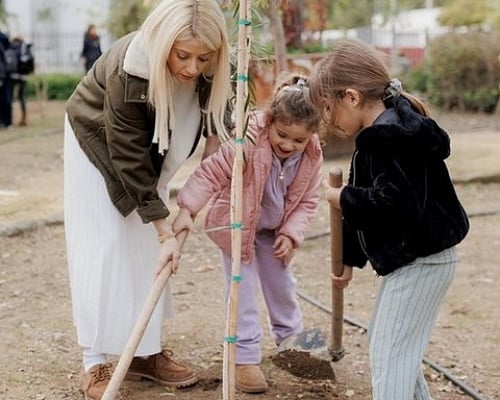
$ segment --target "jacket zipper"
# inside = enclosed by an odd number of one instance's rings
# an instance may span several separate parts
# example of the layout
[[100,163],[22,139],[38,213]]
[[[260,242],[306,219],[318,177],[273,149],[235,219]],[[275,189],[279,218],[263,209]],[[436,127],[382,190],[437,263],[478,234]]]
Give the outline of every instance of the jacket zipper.
[[284,193],[286,194],[286,190],[285,173],[286,169],[284,165],[280,165],[280,171],[279,169],[278,179],[280,182],[283,188]]
[[[286,193],[287,191],[285,179],[285,174],[286,168],[283,164],[282,166],[280,161],[280,165],[278,174],[278,178],[279,184],[281,184],[284,196],[286,199]],[[285,216],[285,209],[282,209],[281,212],[280,221],[281,221],[279,225],[281,226],[283,222],[283,220]]]

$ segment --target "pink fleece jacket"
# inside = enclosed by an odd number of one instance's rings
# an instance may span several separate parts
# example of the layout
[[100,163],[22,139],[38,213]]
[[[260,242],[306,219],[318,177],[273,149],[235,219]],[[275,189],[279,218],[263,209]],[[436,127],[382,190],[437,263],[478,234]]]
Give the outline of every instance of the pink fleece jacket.
[[[229,226],[231,213],[230,204],[231,180],[233,163],[235,152],[234,143],[230,141],[222,144],[218,151],[203,161],[190,177],[177,196],[177,205],[187,209],[193,215],[197,214],[203,207],[207,206],[204,228],[223,226]],[[244,225],[242,232],[242,262],[249,263],[253,259],[256,228],[260,215],[264,187],[272,165],[272,151],[269,140],[269,129],[265,126],[263,114],[255,112],[250,115],[247,137],[243,146],[245,162],[243,176],[243,200],[242,221]],[[294,179],[288,189],[283,220],[281,226],[276,230],[276,235],[283,234],[291,238],[296,248],[302,244],[304,236],[317,209],[319,201],[319,188],[321,180],[322,150],[317,135],[313,135],[305,149]],[[209,237],[227,254],[231,254],[231,229],[222,230],[208,233]]]

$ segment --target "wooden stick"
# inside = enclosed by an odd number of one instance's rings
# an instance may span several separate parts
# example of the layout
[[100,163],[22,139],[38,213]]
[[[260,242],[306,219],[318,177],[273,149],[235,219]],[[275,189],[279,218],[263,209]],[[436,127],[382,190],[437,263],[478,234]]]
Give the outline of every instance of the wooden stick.
[[247,117],[246,112],[246,106],[248,95],[248,72],[251,44],[251,0],[240,0],[239,6],[238,37],[238,47],[236,101],[236,130],[235,155],[232,172],[231,189],[231,275],[229,295],[227,303],[226,320],[226,333],[224,341],[223,368],[223,400],[235,400],[235,395],[236,344],[237,338],[238,304],[241,260],[241,242],[243,187],[243,140]]
[[[138,346],[142,338],[156,306],[161,296],[172,273],[172,263],[170,260],[155,280],[151,291],[145,303],[137,321],[131,333],[117,365],[109,382],[101,400],[114,400],[127,373]],[[178,233],[177,238],[181,250],[188,234],[188,230],[184,230]]]
[[[343,290],[338,288],[332,282],[332,310],[331,341],[330,352],[334,361],[340,360],[344,355],[344,351],[342,342],[343,336]],[[343,251],[342,228],[342,218],[341,211],[330,204],[330,235],[331,257],[331,272],[336,276],[341,276],[343,272]],[[329,174],[329,184],[337,189],[342,186],[342,170],[339,168],[334,168]]]

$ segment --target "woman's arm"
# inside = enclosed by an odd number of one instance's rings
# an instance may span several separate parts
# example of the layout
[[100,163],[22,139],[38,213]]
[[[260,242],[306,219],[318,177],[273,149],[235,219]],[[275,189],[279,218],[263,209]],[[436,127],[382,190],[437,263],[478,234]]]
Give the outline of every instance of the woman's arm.
[[107,78],[104,105],[104,120],[106,139],[110,160],[116,173],[127,192],[137,205],[137,210],[143,222],[148,222],[168,216],[169,212],[165,204],[160,198],[157,191],[158,176],[154,168],[150,154],[153,125],[153,118],[149,113],[149,107],[145,100],[140,100],[141,86],[143,82],[145,91],[147,87],[147,81],[134,80],[127,83],[128,91],[137,90],[137,101],[125,102],[124,98],[132,96],[125,89],[127,77],[119,75],[117,71]]

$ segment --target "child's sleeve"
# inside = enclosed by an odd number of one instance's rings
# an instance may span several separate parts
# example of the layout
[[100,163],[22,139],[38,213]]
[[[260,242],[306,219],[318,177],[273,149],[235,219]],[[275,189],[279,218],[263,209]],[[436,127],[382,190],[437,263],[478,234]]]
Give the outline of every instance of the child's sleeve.
[[[363,187],[348,185],[341,191],[340,204],[344,218],[351,227],[358,230],[386,227],[389,222],[401,223],[414,216],[420,215],[423,211],[418,189],[415,185],[420,181],[416,177],[412,179],[397,160],[386,157],[373,157],[371,174],[373,175],[371,186]],[[422,172],[421,181],[425,177]]]
[[230,142],[226,142],[221,145],[217,152],[203,160],[188,179],[183,187],[177,194],[177,203],[179,207],[186,208],[193,215],[197,214],[208,202],[214,195],[230,184],[232,172],[232,168],[234,156],[234,148]]
[[363,268],[366,264],[368,260],[360,245],[359,240],[357,236],[357,231],[352,229],[344,222],[342,235],[343,239],[343,264],[348,266],[355,267]]

